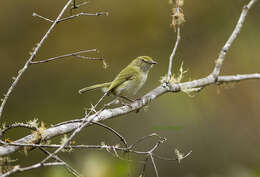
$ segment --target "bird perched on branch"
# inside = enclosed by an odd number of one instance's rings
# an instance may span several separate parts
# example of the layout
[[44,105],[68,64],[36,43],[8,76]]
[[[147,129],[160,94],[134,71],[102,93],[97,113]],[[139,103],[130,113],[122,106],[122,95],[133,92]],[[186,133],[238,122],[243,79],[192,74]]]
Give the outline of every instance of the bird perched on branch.
[[87,87],[79,90],[80,95],[81,94],[88,91],[94,90],[100,88],[104,91],[106,96],[107,95],[111,93],[118,97],[121,97],[127,99],[126,95],[127,96],[135,95],[138,90],[142,87],[147,79],[148,74],[153,65],[157,63],[151,57],[147,56],[140,56],[136,58],[118,74],[112,82],[108,82]]

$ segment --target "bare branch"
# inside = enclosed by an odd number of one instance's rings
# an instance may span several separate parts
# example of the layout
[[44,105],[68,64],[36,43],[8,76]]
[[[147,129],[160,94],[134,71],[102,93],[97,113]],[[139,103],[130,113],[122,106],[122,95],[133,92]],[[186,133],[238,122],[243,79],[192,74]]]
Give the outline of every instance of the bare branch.
[[154,158],[151,152],[150,154],[149,154],[154,168],[156,175],[156,177],[159,177],[159,175],[156,164],[155,163]]
[[6,173],[1,175],[1,177],[6,177],[11,175],[17,172],[21,172],[30,170],[35,169],[40,167],[55,166],[62,166],[65,164],[62,162],[53,162],[51,163],[38,163],[31,166],[21,168],[20,166],[16,166],[11,170]]
[[62,58],[73,56],[82,58],[86,59],[99,60],[103,60],[103,58],[93,58],[81,56],[78,55],[81,54],[91,52],[95,52],[98,50],[96,49],[92,49],[90,50],[86,50],[72,53],[59,56],[54,57],[47,59],[36,61],[31,61],[30,64],[37,64],[44,63],[52,61],[59,59],[64,59]]
[[[168,158],[164,157],[154,154],[153,155],[154,157],[160,159],[160,160],[171,161],[178,161],[178,158]],[[189,151],[188,153],[183,156],[181,160],[185,159],[186,158],[191,155],[192,151]]]
[[59,22],[60,22],[76,18],[76,17],[85,16],[102,16],[100,15],[108,16],[108,12],[102,12],[92,13],[82,12],[71,16],[60,19]]
[[23,68],[19,71],[17,76],[11,85],[4,97],[0,107],[0,121],[1,119],[3,110],[6,103],[8,99],[8,98],[14,89],[18,82],[21,78],[24,73],[28,68],[28,67],[35,57],[38,52],[38,51],[51,32],[54,28],[58,22],[61,18],[65,11],[68,7],[71,4],[72,0],[68,0],[68,1],[59,14],[48,30],[37,45],[34,49],[29,58],[26,62]]
[[[177,84],[172,84],[168,87],[159,86],[151,91],[145,95],[139,100],[137,100],[128,106],[123,106],[112,109],[106,109],[98,113],[100,114],[94,114],[88,117],[88,122],[97,122],[102,121],[108,119],[117,117],[121,115],[127,114],[141,108],[155,99],[160,96],[169,92],[179,92],[183,89],[188,89],[200,87],[205,87],[214,84],[219,84],[212,76],[208,76],[201,79],[185,82]],[[67,124],[60,123],[60,125],[49,128],[43,131],[42,138],[43,140],[47,140],[57,136],[65,134],[75,130],[82,124],[79,120],[83,121],[85,118],[84,116],[83,118],[70,121],[72,123],[65,123]],[[256,73],[257,74],[249,75],[227,76],[220,76],[218,79],[223,83],[228,83],[230,82],[244,80],[259,79],[260,74]],[[0,146],[0,156],[7,155],[12,153],[20,149],[20,147],[14,146]],[[32,141],[34,137],[32,134],[13,142],[18,143],[26,144]]]
[[[77,17],[84,16],[102,16],[100,15],[108,16],[108,12],[100,12],[92,13],[83,12],[73,15],[60,19],[57,23],[58,23],[69,20],[73,19]],[[48,18],[42,16],[36,13],[33,13],[33,15],[34,17],[38,17],[49,22],[53,23],[54,21]]]
[[[75,176],[80,177],[81,175],[72,167],[64,161],[61,159],[56,155],[52,157],[54,158],[54,159],[60,162],[64,163],[65,168]],[[40,150],[46,154],[48,155],[52,154],[50,152],[41,147],[40,146]]]
[[47,21],[53,23],[54,21],[40,15],[34,12],[32,15],[33,17],[37,17]]
[[[92,122],[92,120],[89,121],[88,119],[91,113],[94,112],[95,112],[96,107],[100,104],[99,103],[103,100],[106,95],[107,97],[108,92],[106,92],[98,101],[91,109],[91,111],[86,115],[85,116],[83,120],[83,123],[82,121],[78,127],[77,125],[77,127],[66,141],[57,149],[51,154],[41,161],[41,163],[44,163],[49,160],[53,156],[61,151],[65,146],[69,144],[72,140],[82,129],[88,125],[90,125]],[[101,111],[97,112],[92,115],[97,116],[101,113],[102,109]]]
[[220,52],[217,61],[216,59],[216,64],[214,69],[212,73],[210,74],[216,79],[218,77],[224,61],[225,57],[233,42],[237,37],[241,30],[248,12],[253,5],[258,1],[256,0],[252,0],[245,6],[244,6],[238,21],[231,35],[223,47]]
[[[78,172],[57,156],[57,153],[64,149],[71,148],[81,148],[88,149],[92,148],[97,149],[104,149],[116,157],[121,159],[119,151],[130,152],[147,157],[140,176],[144,176],[145,166],[149,157],[150,157],[157,177],[159,177],[158,170],[154,158],[165,160],[175,160],[179,161],[185,158],[191,154],[191,151],[185,155],[176,150],[177,158],[174,159],[164,158],[153,153],[159,148],[160,144],[167,140],[154,133],[143,137],[128,147],[126,139],[122,135],[112,128],[99,122],[107,119],[112,118],[138,110],[148,104],[153,100],[162,95],[171,92],[177,92],[191,90],[201,89],[207,86],[211,85],[255,79],[260,79],[260,73],[250,74],[219,76],[220,71],[226,54],[233,42],[236,38],[241,29],[248,11],[257,0],[251,0],[244,8],[233,32],[219,54],[214,71],[206,77],[191,81],[180,83],[169,83],[172,73],[172,63],[181,37],[180,32],[180,24],[177,24],[177,38],[172,52],[170,58],[167,78],[168,86],[160,85],[145,95],[139,100],[134,101],[128,106],[123,106],[112,109],[107,109],[103,108],[98,111],[95,110],[107,94],[106,92],[84,117],[66,122],[60,123],[50,128],[40,131],[41,137],[37,143],[40,143],[57,136],[72,132],[71,136],[66,141],[59,145],[55,144],[50,145],[40,144],[33,144],[35,138],[33,133],[12,143],[7,143],[0,139],[0,142],[4,145],[0,147],[0,156],[8,155],[24,147],[39,147],[47,156],[40,162],[28,167],[21,168],[18,166],[3,175],[8,176],[16,172],[29,170],[45,166],[52,166],[61,165],[66,167],[70,172],[76,176],[80,176]],[[86,13],[81,13],[67,17],[61,18],[68,5],[73,1],[72,9],[77,8],[75,0],[69,0],[58,16],[55,21],[49,19],[41,16],[35,13],[32,15],[53,23],[33,52],[31,56],[27,61],[22,70],[18,74],[7,93],[0,108],[0,118],[6,101],[22,75],[27,69],[30,64],[34,64],[43,63],[71,56],[75,56],[79,58],[90,59],[96,59],[103,60],[103,58],[91,58],[79,55],[79,54],[97,50],[96,49],[77,52],[38,61],[33,61],[37,52],[49,34],[58,22],[69,20],[81,16],[90,16],[108,15],[104,12],[92,14]],[[98,145],[71,145],[70,143],[75,136],[84,128],[94,124],[96,124],[105,128],[112,132],[117,136],[118,136],[125,146],[124,148],[119,147],[118,145],[112,146],[104,144]],[[146,139],[155,136],[159,139],[149,151],[139,151],[134,149],[136,145]],[[1,138],[4,132],[12,128],[23,127],[33,129],[29,126],[20,125],[4,128],[0,133],[0,138]],[[51,153],[43,148],[55,148],[55,152]],[[48,163],[46,162],[52,158],[59,162]],[[179,11],[179,7],[177,6],[176,10]]]
[[148,138],[152,137],[156,137],[160,139],[158,140],[162,140],[166,139],[161,137],[157,134],[155,133],[151,133],[153,134],[150,134],[141,138],[134,143],[130,146],[128,147],[131,149],[133,149],[136,145],[145,140]]
[[177,35],[175,44],[172,52],[170,56],[169,63],[168,73],[167,78],[167,82],[169,82],[172,75],[172,71],[173,59],[177,50],[177,48],[181,38],[180,31],[180,25],[178,25],[177,28]]
[[12,124],[7,126],[2,129],[0,129],[0,139],[1,139],[5,132],[11,129],[16,128],[25,128],[36,131],[37,129],[37,128],[32,126],[28,124],[20,123],[14,123],[16,124]]
[[75,57],[84,59],[89,60],[104,60],[104,58],[103,57],[97,58],[92,57],[88,57],[80,55],[75,55]]
[[120,140],[124,143],[125,147],[129,146],[127,144],[127,143],[126,139],[118,132],[112,128],[106,125],[99,122],[93,122],[93,124],[96,124],[106,129],[107,129],[113,133],[117,136],[118,136]]
[[176,25],[177,27],[177,32],[176,41],[172,52],[169,59],[168,73],[166,83],[169,83],[170,79],[172,75],[172,70],[173,60],[177,50],[177,48],[181,39],[180,28],[181,24],[185,21],[184,18],[183,9],[180,7],[184,5],[178,0],[175,0],[176,7],[173,8],[172,22],[171,26],[172,25],[176,31]]

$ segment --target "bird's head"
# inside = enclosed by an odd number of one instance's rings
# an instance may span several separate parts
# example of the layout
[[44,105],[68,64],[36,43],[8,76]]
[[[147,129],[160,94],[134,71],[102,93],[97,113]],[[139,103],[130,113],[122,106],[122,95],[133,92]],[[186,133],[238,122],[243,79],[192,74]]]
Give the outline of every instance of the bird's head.
[[152,57],[146,56],[140,56],[136,58],[132,61],[131,65],[139,68],[144,72],[146,72],[150,70],[154,64],[156,64],[158,63],[151,58]]

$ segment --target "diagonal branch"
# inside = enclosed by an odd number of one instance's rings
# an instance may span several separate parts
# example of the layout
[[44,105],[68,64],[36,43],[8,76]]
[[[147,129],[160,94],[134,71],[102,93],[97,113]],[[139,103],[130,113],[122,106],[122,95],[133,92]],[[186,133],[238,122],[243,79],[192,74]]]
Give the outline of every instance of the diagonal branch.
[[210,74],[216,79],[218,77],[224,61],[225,57],[233,42],[237,37],[241,30],[248,12],[250,9],[258,0],[251,0],[248,4],[244,6],[242,12],[236,25],[232,33],[227,41],[223,47],[220,52],[217,61],[216,59],[216,64],[214,69],[212,73]]
[[30,64],[33,60],[38,52],[38,51],[44,42],[48,37],[52,30],[54,29],[58,22],[61,18],[65,11],[71,3],[74,0],[68,0],[67,2],[57,17],[48,30],[37,45],[34,49],[29,58],[26,62],[23,68],[19,71],[17,76],[11,85],[4,97],[1,104],[0,109],[0,121],[1,119],[4,107],[8,99],[8,98],[16,86],[18,82],[21,78],[24,73],[28,68]]
[[156,175],[156,177],[159,177],[159,175],[157,167],[155,163],[155,162],[154,158],[152,154],[149,154],[150,157],[155,171]]
[[[223,83],[236,82],[244,80],[260,79],[260,74],[256,73],[257,74],[251,74],[228,76],[219,76],[217,82],[212,76],[205,77],[201,79],[191,81],[175,84],[171,84],[168,88],[161,86],[161,85],[151,91],[145,95],[139,100],[137,100],[128,106],[123,106],[112,109],[106,109],[102,111],[98,114],[94,114],[88,117],[88,122],[97,122],[116,117],[135,111],[143,107],[160,96],[170,92],[179,92],[183,90],[188,89],[200,87],[204,87],[215,84]],[[81,120],[77,119],[68,123],[64,124],[60,123],[60,125],[49,128],[42,132],[42,140],[47,140],[57,136],[72,132],[78,128],[86,117],[82,117]],[[0,146],[0,156],[8,155],[22,148],[17,146],[12,146],[9,145],[5,146]],[[32,141],[35,135],[31,134],[25,137],[13,142],[16,143],[26,144]]]
[[[72,167],[64,161],[57,156],[56,155],[52,157],[54,158],[54,159],[60,162],[64,163],[64,167],[71,173],[75,176],[80,177],[81,175]],[[41,147],[40,146],[40,150],[46,154],[48,155],[52,154],[50,152]]]

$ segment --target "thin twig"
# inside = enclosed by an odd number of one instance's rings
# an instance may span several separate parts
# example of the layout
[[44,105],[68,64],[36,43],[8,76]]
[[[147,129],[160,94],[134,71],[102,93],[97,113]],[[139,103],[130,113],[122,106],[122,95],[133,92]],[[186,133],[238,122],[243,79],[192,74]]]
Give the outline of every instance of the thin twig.
[[[54,156],[53,157],[53,158],[60,162],[63,162],[66,169],[75,176],[80,177],[81,175],[72,167],[64,161],[61,159],[56,155]],[[48,155],[52,154],[50,152],[41,147],[40,146],[40,150],[46,154]]]
[[151,152],[149,155],[151,159],[153,165],[156,175],[156,177],[159,177],[159,175],[157,167],[155,163],[154,158]]
[[[177,161],[180,159],[176,158],[168,158],[160,156],[156,154],[153,154],[154,157],[161,160],[170,161]],[[189,151],[186,155],[185,153],[185,157],[184,155],[181,160],[185,159],[186,158],[191,155],[192,151]]]
[[37,17],[52,23],[55,21],[49,19],[49,18],[44,17],[34,12],[32,15],[33,17]]
[[99,122],[92,122],[92,123],[100,126],[110,131],[115,134],[115,135],[119,137],[119,138],[124,144],[126,148],[128,146],[127,143],[126,139],[118,132],[112,128],[106,125]]
[[7,126],[2,129],[0,129],[0,139],[1,139],[5,132],[11,129],[16,128],[25,128],[35,131],[37,130],[37,128],[32,126],[28,124],[20,123],[14,123],[16,124],[12,124]]
[[62,162],[52,162],[50,163],[38,163],[31,166],[21,168],[20,166],[16,166],[11,170],[6,173],[2,174],[1,177],[6,177],[11,175],[17,172],[21,172],[30,170],[35,169],[40,167],[55,166],[62,166],[65,164]]
[[133,149],[136,145],[145,140],[148,138],[152,137],[156,137],[160,139],[159,140],[165,139],[161,137],[157,134],[155,133],[153,133],[146,136],[143,136],[143,137],[139,139],[134,143],[130,146],[129,145],[129,149]]
[[167,82],[169,82],[172,75],[172,71],[173,59],[176,53],[177,49],[178,46],[181,38],[180,31],[180,25],[178,25],[177,28],[177,35],[175,44],[172,52],[170,56],[169,62],[168,73],[167,78]]
[[0,121],[1,119],[4,107],[8,99],[8,98],[14,89],[20,79],[24,73],[28,68],[30,64],[33,60],[38,52],[38,51],[51,32],[54,28],[58,22],[61,18],[65,11],[68,7],[72,1],[73,0],[68,0],[68,1],[59,14],[48,30],[45,34],[40,41],[33,50],[29,58],[26,62],[23,68],[19,71],[17,76],[14,80],[4,97],[1,104],[0,109]]
[[142,168],[141,175],[140,173],[139,177],[145,177],[145,172],[147,163],[149,158],[147,157],[146,156],[144,164]]
[[68,20],[74,19],[74,18],[82,16],[102,16],[100,15],[108,16],[108,12],[102,12],[92,13],[83,12],[73,15],[71,15],[71,16],[60,19],[58,23],[61,22]]
[[[78,57],[79,54],[91,52],[95,52],[98,50],[96,49],[92,49],[90,50],[86,50],[72,53],[63,55],[50,58],[42,60],[37,61],[33,61],[29,63],[32,64],[37,64],[44,63],[52,61],[59,59],[62,59],[66,57],[74,56]],[[91,57],[90,59],[92,59]]]
[[[56,23],[58,23],[69,20],[73,19],[77,17],[84,16],[102,16],[100,15],[108,16],[108,12],[100,12],[92,13],[82,12],[80,13],[66,17],[65,17],[61,19]],[[33,14],[34,17],[38,17],[49,22],[53,23],[54,21],[48,18],[42,16],[36,13],[33,13]]]
[[91,60],[104,60],[104,58],[103,57],[97,58],[92,57],[88,57],[80,55],[76,55],[74,56],[82,59]]
[[[180,41],[181,39],[180,29],[180,25],[181,24],[177,23],[177,32],[176,41],[172,52],[169,59],[168,73],[166,82],[169,83],[170,79],[172,75],[172,71],[173,61],[175,55]],[[180,12],[180,10],[179,3],[176,3],[177,7],[176,8],[176,13],[179,14]]]

